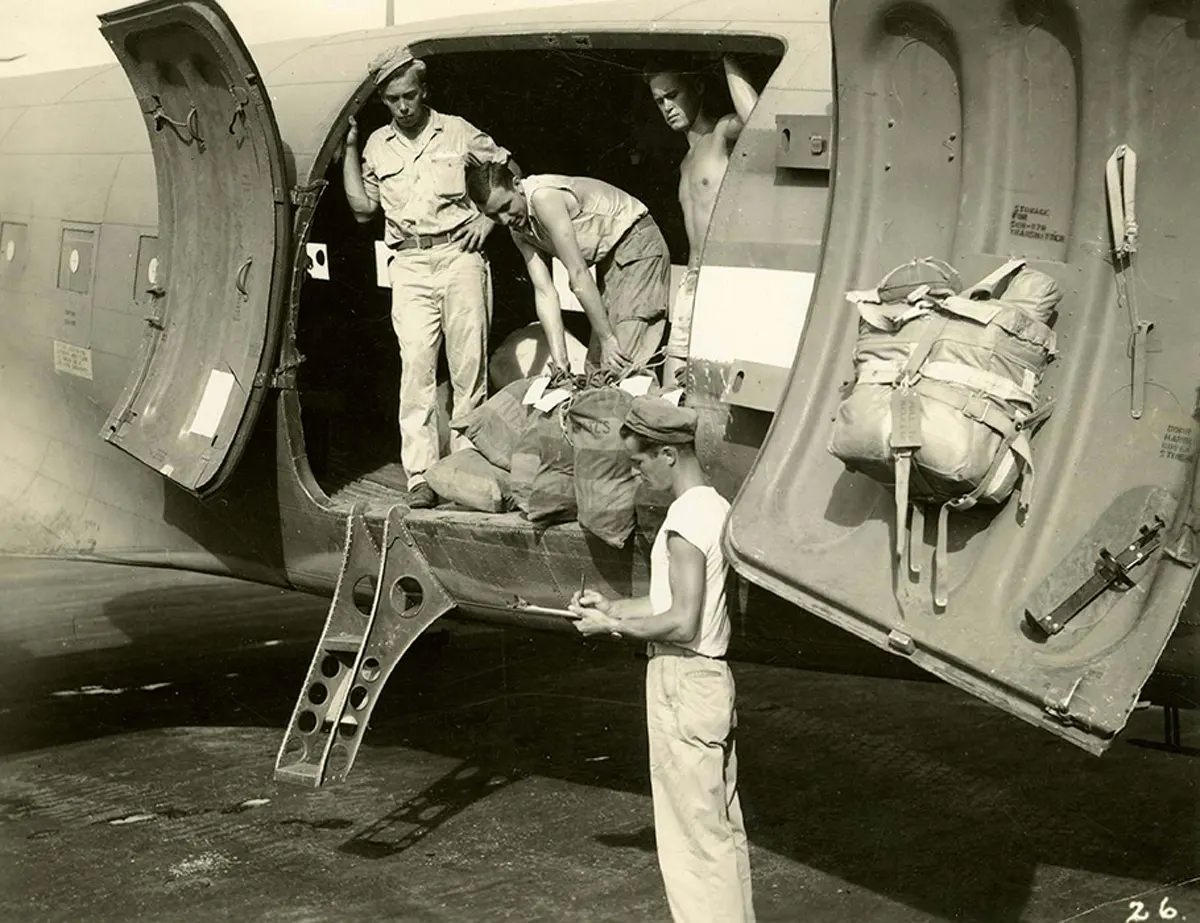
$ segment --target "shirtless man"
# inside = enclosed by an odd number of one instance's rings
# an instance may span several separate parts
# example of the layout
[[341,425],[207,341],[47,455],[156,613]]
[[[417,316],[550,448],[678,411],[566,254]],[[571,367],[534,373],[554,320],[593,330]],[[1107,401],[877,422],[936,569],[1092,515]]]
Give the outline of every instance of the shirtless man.
[[693,302],[701,252],[719,188],[728,164],[730,152],[757,102],[758,94],[738,64],[726,55],[722,62],[735,112],[718,116],[706,111],[702,83],[697,76],[674,71],[653,71],[646,76],[652,96],[669,127],[676,131],[686,133],[689,149],[680,166],[679,198],[689,244],[689,259],[686,273],[679,287],[671,317],[672,329],[667,345],[663,374],[663,382],[669,385],[686,366],[690,336]]

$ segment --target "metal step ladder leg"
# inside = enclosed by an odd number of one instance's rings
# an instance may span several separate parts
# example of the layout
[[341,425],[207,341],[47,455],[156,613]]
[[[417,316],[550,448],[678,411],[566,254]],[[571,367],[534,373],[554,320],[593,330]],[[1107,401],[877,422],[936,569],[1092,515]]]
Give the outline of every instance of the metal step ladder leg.
[[350,510],[342,566],[327,620],[276,760],[275,779],[317,787],[325,783],[343,781],[352,766],[375,705],[393,668],[421,632],[455,604],[435,577],[402,521],[408,507],[398,506],[390,509],[384,528],[382,549],[374,544],[360,504]]

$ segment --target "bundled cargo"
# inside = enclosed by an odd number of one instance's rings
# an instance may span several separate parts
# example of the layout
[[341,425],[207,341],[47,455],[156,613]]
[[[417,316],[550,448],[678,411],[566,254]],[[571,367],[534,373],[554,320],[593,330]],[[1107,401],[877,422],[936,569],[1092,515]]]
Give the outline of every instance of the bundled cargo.
[[571,440],[574,448],[574,485],[580,525],[611,546],[622,547],[635,527],[635,497],[639,483],[632,470],[629,455],[620,434],[622,423],[633,397],[619,387],[607,386],[581,391],[571,399],[567,412]]
[[531,380],[522,379],[510,383],[477,408],[451,422],[451,428],[462,432],[490,463],[507,471],[511,469],[512,456],[528,425],[533,409],[522,403],[531,385]]
[[564,432],[564,407],[560,405],[547,413],[535,412],[512,456],[511,487],[514,501],[531,522],[547,525],[575,519],[577,509],[574,484],[574,458],[573,449]]
[[510,511],[515,508],[511,491],[509,473],[488,461],[480,451],[468,447],[439,460],[426,471],[426,478],[431,488],[440,496],[469,509],[495,513]]
[[1013,259],[970,288],[958,294],[958,274],[939,260],[916,260],[889,273],[875,290],[849,293],[862,318],[854,355],[856,378],[852,391],[839,406],[828,450],[848,466],[895,488],[897,555],[903,557],[908,545],[907,512],[912,501],[915,518],[921,516],[920,502],[939,503],[934,594],[937,605],[945,606],[946,533],[948,512],[984,503],[1002,503],[1016,488],[1022,508],[1028,507],[1034,477],[1030,434],[1051,408],[1038,400],[1037,391],[1045,368],[1055,355],[1055,335],[1048,325],[1061,295],[1053,279]]

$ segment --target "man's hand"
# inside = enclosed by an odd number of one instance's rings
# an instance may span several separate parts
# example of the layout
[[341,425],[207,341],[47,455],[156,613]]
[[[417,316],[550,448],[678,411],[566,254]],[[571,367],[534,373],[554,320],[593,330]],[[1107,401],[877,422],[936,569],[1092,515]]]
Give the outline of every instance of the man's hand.
[[621,371],[630,364],[631,360],[629,356],[623,352],[614,334],[601,339],[600,345],[601,357],[601,367]]
[[621,622],[610,614],[612,602],[594,590],[586,590],[581,593],[574,594],[568,608],[580,617],[573,625],[584,636],[603,634],[610,634],[615,637],[620,637]]
[[455,232],[452,237],[453,241],[459,242],[461,249],[470,252],[477,252],[481,250],[487,237],[495,227],[495,223],[485,215],[481,214]]
[[582,593],[575,593],[568,608],[579,617],[574,629],[586,638],[595,635],[610,635],[620,638],[620,621],[609,614],[613,604],[592,589],[585,589]]
[[340,161],[347,152],[351,152],[352,159],[357,159],[357,149],[358,133],[356,120],[354,116],[350,116],[348,120],[348,129],[342,146],[335,151],[333,157],[334,161]]
[[568,607],[573,611],[579,610],[578,615],[585,608],[594,609],[606,616],[611,614],[612,601],[594,590],[584,589],[583,591],[574,593]]

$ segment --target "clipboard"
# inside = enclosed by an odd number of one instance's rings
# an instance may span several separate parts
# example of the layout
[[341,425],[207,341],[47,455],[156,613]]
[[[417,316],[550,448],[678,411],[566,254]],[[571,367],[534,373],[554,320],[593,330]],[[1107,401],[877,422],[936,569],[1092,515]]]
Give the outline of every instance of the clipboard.
[[514,611],[525,613],[549,615],[556,616],[572,620],[578,620],[582,617],[567,609],[548,607],[530,604],[509,607]]

